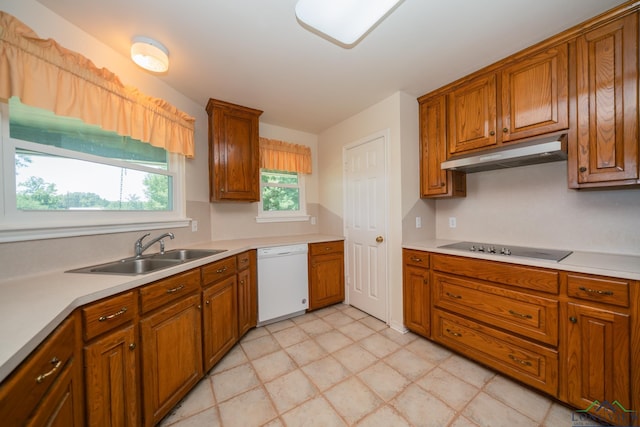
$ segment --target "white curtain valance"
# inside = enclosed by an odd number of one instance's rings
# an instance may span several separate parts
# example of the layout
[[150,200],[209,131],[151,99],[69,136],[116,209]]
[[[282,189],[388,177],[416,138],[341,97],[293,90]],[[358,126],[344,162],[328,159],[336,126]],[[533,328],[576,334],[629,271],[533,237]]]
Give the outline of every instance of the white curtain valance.
[[125,87],[116,75],[104,68],[99,69],[86,57],[63,47],[51,39],[40,39],[30,28],[8,13],[0,11],[0,99],[7,100],[15,95],[25,104],[51,111],[59,115],[79,118],[86,123],[100,126],[105,129],[190,157],[194,156],[194,118],[180,111],[164,100],[147,96],[132,87]]

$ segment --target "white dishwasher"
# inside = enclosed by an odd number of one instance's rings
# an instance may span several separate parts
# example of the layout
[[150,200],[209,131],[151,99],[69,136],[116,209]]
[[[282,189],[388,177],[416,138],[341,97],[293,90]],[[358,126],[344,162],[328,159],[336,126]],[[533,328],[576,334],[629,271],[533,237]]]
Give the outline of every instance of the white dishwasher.
[[258,326],[298,315],[304,313],[308,307],[308,261],[307,257],[308,247],[307,243],[272,247],[258,249],[257,255],[258,261]]

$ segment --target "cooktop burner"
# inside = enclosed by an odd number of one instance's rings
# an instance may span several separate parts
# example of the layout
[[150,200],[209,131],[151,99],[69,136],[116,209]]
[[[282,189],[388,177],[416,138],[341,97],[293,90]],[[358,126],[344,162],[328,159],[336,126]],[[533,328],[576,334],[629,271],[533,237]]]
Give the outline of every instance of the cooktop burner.
[[554,261],[558,262],[570,255],[573,251],[545,249],[529,247],[511,246],[473,242],[460,242],[457,243],[439,246],[439,248],[454,249],[475,252],[508,256],[522,257]]

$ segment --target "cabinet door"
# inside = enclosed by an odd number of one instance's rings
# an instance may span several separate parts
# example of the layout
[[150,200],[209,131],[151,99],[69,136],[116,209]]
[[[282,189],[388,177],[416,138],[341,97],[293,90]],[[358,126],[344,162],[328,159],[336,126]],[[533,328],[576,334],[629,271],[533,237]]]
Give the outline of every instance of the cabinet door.
[[149,426],[157,424],[202,377],[202,347],[201,324],[200,295],[198,294],[166,306],[141,320],[140,324],[142,355],[143,396],[144,404],[144,425]]
[[136,426],[140,424],[139,417],[139,389],[138,385],[136,337],[134,327],[130,326],[113,332],[85,347],[85,376],[88,426]]
[[[566,374],[568,402],[581,409],[590,408],[594,401],[612,403],[616,401],[627,409],[631,409],[630,394],[630,347],[629,338],[630,334],[629,319],[627,315],[577,304],[569,303],[567,324],[567,370]],[[611,416],[612,421],[621,413],[613,414],[606,408],[600,409],[596,406],[592,412],[597,411],[597,416]]]
[[210,140],[210,191],[211,201],[259,201],[260,197],[259,170],[259,117],[261,111],[235,105],[220,101],[210,100],[208,107],[209,114]]
[[453,90],[449,95],[449,154],[458,154],[470,150],[494,146],[497,144],[496,131],[497,109],[496,100],[497,96],[496,75],[493,73],[476,79]]
[[238,317],[237,294],[237,286],[236,275],[218,282],[208,288],[203,292],[204,310],[203,314],[204,334],[204,348],[205,370],[211,369],[226,353],[237,342],[238,336]]
[[587,33],[577,39],[577,61],[578,141],[577,148],[569,152],[569,162],[570,186],[575,188],[584,183],[595,183],[638,179],[638,19],[637,14],[632,14]]
[[257,303],[256,298],[255,285],[252,280],[252,276],[250,268],[238,272],[238,337],[242,336],[250,329],[256,325],[257,321]]
[[405,325],[409,330],[426,337],[430,337],[430,299],[429,270],[408,265],[405,265],[403,271],[403,301],[404,321]]
[[420,104],[420,124],[421,146],[420,172],[421,180],[421,197],[448,196],[466,196],[466,175],[461,172],[441,170],[440,164],[447,159],[446,108],[446,99],[444,95],[424,102]]
[[566,129],[569,127],[568,96],[568,44],[563,44],[514,64],[502,71],[501,97],[502,101],[502,119],[501,140],[505,142]]
[[344,281],[344,256],[342,252],[320,255],[310,256],[309,281],[309,310],[316,309],[340,302],[344,301],[345,296]]

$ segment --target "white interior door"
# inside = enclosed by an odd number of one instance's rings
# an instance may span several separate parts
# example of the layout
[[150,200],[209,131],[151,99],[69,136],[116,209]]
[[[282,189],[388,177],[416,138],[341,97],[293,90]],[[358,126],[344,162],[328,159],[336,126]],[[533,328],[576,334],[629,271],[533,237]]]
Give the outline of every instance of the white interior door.
[[382,132],[346,147],[344,154],[345,174],[344,191],[346,251],[346,274],[348,290],[348,303],[386,322],[388,309],[387,304],[388,299],[386,226],[387,210],[386,161],[386,136]]

